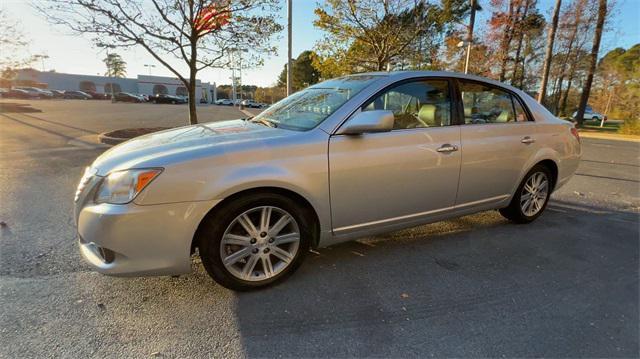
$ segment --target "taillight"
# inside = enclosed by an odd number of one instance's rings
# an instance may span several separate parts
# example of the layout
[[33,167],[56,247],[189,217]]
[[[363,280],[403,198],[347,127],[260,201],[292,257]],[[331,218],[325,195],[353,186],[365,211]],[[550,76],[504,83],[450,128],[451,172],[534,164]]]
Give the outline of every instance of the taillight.
[[578,130],[574,127],[572,127],[571,130],[572,135],[579,141],[577,142],[580,142],[580,138]]

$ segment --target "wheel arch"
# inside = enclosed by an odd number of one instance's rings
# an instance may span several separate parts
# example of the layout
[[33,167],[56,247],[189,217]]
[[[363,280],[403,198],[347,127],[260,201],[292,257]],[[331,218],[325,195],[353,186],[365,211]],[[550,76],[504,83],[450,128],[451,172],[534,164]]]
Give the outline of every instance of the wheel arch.
[[540,165],[544,166],[549,169],[552,175],[552,182],[551,191],[553,192],[557,183],[559,174],[559,170],[558,165],[554,160],[550,159],[545,159],[538,162],[531,167],[532,168],[538,165]]
[[311,242],[311,246],[315,249],[318,245],[320,236],[320,220],[316,210],[309,200],[300,194],[290,189],[274,186],[264,186],[240,190],[228,195],[221,201],[217,203],[214,207],[210,209],[200,222],[193,236],[191,244],[191,253],[194,253],[197,243],[196,239],[203,227],[203,223],[211,216],[215,216],[216,212],[222,208],[227,204],[245,196],[258,194],[262,193],[277,194],[281,195],[293,200],[302,205],[311,220],[313,226],[312,231],[314,235]]

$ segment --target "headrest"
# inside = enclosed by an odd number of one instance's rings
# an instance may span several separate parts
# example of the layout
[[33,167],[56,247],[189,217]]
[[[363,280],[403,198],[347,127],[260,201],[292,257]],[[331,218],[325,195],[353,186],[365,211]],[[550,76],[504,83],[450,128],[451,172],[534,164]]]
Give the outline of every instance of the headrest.
[[510,111],[502,111],[498,117],[496,118],[496,122],[502,123],[503,122],[507,122],[511,120],[510,117]]
[[431,127],[436,126],[441,126],[439,119],[436,119],[436,113],[437,107],[432,104],[426,104],[421,106],[418,115],[419,119]]

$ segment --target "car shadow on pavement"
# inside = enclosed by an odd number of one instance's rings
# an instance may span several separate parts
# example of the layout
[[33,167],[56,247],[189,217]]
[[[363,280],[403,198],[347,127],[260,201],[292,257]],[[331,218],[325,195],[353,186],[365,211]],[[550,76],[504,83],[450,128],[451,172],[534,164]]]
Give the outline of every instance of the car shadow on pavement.
[[547,212],[531,225],[516,225],[504,220],[495,210],[325,248],[310,253],[300,269],[286,281],[274,287],[248,293],[235,293],[215,284],[204,271],[198,258],[194,259],[194,273],[178,277],[119,279],[88,273],[82,275],[82,292],[67,295],[71,302],[80,301],[85,316],[77,335],[100,338],[98,356],[119,355],[142,356],[157,352],[166,357],[373,357],[540,357],[630,357],[638,354],[638,256],[639,218],[637,213],[589,207],[576,203],[553,201]]
[[43,111],[41,109],[35,108],[29,103],[20,103],[4,102],[0,102],[0,113],[39,113]]
[[[515,225],[504,220],[496,211],[492,211],[326,248],[310,254],[300,270],[288,280],[275,288],[238,295],[237,308],[238,324],[248,356],[328,357],[361,356],[401,357],[410,356],[566,356],[573,355],[612,356],[637,354],[638,326],[638,214],[613,211],[554,201],[545,215],[530,225]],[[614,337],[604,335],[610,331],[615,331]]]
[[[63,133],[58,130],[54,130],[31,123],[25,120],[19,119],[13,116],[10,116],[6,114],[1,114],[5,118],[29,127],[42,131],[48,134],[56,136],[64,139],[68,141],[75,141],[83,144],[86,146],[93,147],[94,145],[93,143],[85,141]],[[90,131],[84,131],[87,132],[92,132]],[[33,117],[32,115],[28,117]],[[47,122],[49,121],[41,120]],[[40,120],[42,119],[36,118]]]

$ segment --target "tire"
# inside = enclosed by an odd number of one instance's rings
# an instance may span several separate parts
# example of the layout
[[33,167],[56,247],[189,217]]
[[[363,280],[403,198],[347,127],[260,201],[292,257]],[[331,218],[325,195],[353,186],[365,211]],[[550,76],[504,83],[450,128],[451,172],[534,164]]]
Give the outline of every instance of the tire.
[[599,117],[595,116],[590,119],[593,121],[600,121]]
[[[314,234],[312,229],[315,228],[306,209],[289,198],[278,194],[266,193],[258,193],[244,196],[230,202],[215,210],[203,220],[196,237],[202,262],[209,275],[219,284],[229,289],[237,291],[247,291],[266,287],[283,281],[300,266],[308,250]],[[264,228],[259,228],[265,208],[271,208],[269,218],[268,235]],[[240,218],[249,219],[258,230],[251,236]],[[276,225],[282,220],[286,214],[292,219],[282,228],[278,230]],[[292,241],[297,230],[298,236],[297,242]],[[290,241],[279,245],[281,241]],[[283,258],[283,252],[288,253]],[[223,260],[224,255],[227,265]]]
[[[540,165],[536,165],[526,175],[518,187],[508,207],[503,208],[499,210],[502,216],[518,224],[524,224],[532,222],[540,216],[545,210],[552,192],[555,179],[550,171],[546,166]],[[538,178],[542,178],[537,190],[531,193],[532,183],[529,181],[536,183]],[[537,200],[527,202],[527,198],[531,198],[532,194]],[[539,198],[543,193],[541,189],[545,187],[544,198]]]

